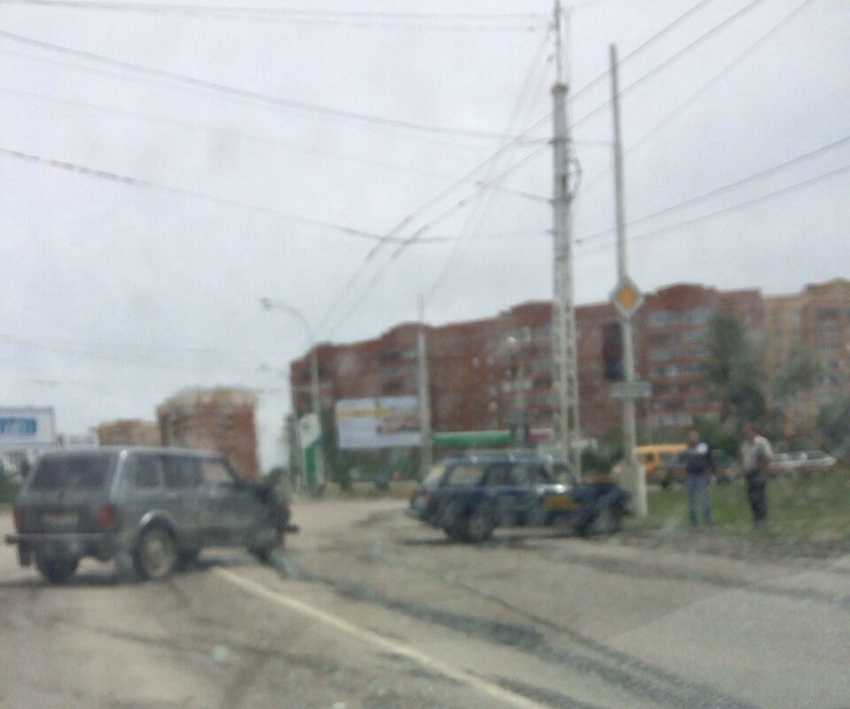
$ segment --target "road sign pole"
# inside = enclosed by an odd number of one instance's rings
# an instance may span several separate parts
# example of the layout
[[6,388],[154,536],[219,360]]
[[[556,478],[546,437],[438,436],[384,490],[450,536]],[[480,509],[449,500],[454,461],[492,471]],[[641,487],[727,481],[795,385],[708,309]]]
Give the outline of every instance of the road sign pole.
[[[617,48],[613,43],[610,48],[611,84],[614,138],[615,192],[617,236],[617,258],[618,276],[621,292],[628,280],[625,228],[625,209],[623,163],[621,135],[617,57]],[[625,487],[633,494],[632,503],[634,512],[639,518],[647,515],[646,486],[644,472],[636,457],[636,398],[631,394],[623,399],[623,428],[625,455]],[[621,309],[621,322],[623,342],[623,374],[627,386],[635,381],[635,372],[632,315],[637,306]]]

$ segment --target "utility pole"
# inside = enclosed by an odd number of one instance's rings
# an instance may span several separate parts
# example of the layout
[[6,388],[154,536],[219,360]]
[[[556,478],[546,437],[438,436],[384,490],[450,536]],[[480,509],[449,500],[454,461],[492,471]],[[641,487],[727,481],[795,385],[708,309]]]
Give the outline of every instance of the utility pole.
[[628,277],[625,226],[625,203],[619,96],[617,47],[613,44],[609,46],[610,58],[614,142],[615,193],[617,245],[617,264],[618,284],[611,297],[620,314],[623,343],[623,369],[624,385],[622,389],[623,407],[623,430],[625,449],[625,468],[624,485],[632,494],[633,509],[637,516],[647,516],[647,504],[645,474],[636,457],[636,399],[642,395],[636,388],[632,316],[641,304],[642,295]]
[[419,409],[420,418],[421,448],[420,473],[423,480],[429,474],[433,461],[430,396],[430,383],[424,315],[424,298],[420,297],[419,304],[419,315],[420,321],[418,333],[418,359]]
[[562,458],[571,465],[576,475],[581,475],[579,401],[572,251],[571,208],[573,197],[570,184],[571,146],[567,120],[567,86],[564,81],[562,35],[562,16],[560,0],[556,0],[554,14],[556,41],[556,81],[552,88],[554,137],[553,142],[553,222],[554,248],[553,271],[554,280],[552,332],[553,356],[553,421],[558,451]]

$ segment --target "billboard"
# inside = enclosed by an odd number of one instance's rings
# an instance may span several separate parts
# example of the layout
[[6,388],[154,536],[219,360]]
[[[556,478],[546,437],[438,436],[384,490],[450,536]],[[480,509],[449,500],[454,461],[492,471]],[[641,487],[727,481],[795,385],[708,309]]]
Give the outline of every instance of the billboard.
[[53,408],[0,408],[0,449],[26,450],[41,448],[53,448],[56,443],[55,413]]
[[336,403],[335,415],[339,447],[345,449],[366,449],[400,447],[413,447],[421,445],[418,396],[397,396],[341,400]]

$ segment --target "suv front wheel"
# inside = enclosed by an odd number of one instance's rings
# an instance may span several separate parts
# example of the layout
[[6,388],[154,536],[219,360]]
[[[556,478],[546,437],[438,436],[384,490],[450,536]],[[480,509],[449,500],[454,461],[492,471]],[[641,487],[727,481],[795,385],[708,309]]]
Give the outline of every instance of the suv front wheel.
[[169,531],[161,527],[153,527],[145,530],[141,535],[137,547],[134,552],[133,559],[135,570],[145,579],[151,580],[163,578],[171,573],[177,561],[177,548],[174,540]]
[[495,526],[494,516],[489,508],[485,506],[480,506],[471,513],[466,519],[464,523],[463,534],[464,539],[470,543],[476,544],[484,542],[491,536]]

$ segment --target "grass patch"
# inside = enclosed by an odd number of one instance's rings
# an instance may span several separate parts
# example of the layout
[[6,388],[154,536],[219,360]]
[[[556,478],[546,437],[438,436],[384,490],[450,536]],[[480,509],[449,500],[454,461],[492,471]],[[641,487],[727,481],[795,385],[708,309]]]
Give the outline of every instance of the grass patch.
[[[829,472],[808,474],[795,479],[789,478],[772,478],[767,487],[769,524],[765,535],[803,540],[820,541],[850,539],[850,469],[835,469]],[[644,519],[632,518],[627,526],[634,529],[679,530],[691,528],[686,492],[683,486],[677,486],[666,490],[653,489],[648,492],[649,515]],[[745,483],[739,480],[725,485],[712,485],[711,496],[716,530],[735,534],[752,533],[752,514],[747,500]]]

